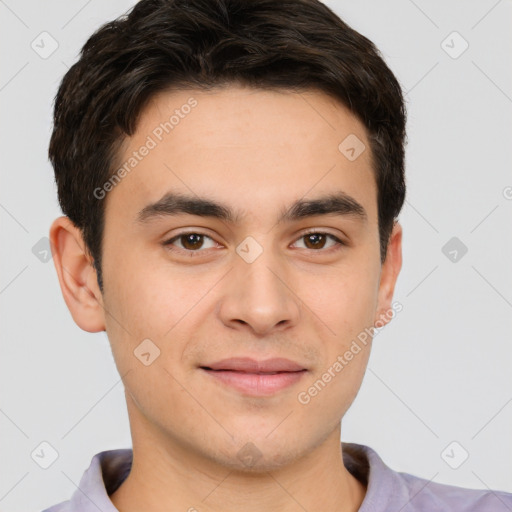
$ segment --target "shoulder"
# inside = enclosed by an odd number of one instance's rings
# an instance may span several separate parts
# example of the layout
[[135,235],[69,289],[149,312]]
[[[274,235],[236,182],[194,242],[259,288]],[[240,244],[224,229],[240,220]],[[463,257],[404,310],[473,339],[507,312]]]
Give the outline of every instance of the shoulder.
[[99,512],[116,512],[109,497],[125,479],[130,471],[133,455],[132,449],[114,449],[100,452],[93,456],[90,465],[84,473],[78,486],[69,500],[63,501],[43,510],[42,512]]
[[344,464],[351,473],[367,485],[367,492],[359,512],[371,512],[389,510],[404,512],[512,512],[512,493],[497,490],[485,489],[472,489],[434,482],[408,473],[396,471],[386,465],[377,452],[368,446],[352,443],[342,443]]
[[434,482],[410,474],[397,472],[396,475],[407,489],[411,505],[411,511],[436,510],[442,511],[475,512],[491,511],[496,512],[512,512],[512,494],[504,491],[485,489],[472,489]]
[[66,500],[66,501],[61,502],[43,510],[42,512],[71,512],[72,510],[71,505],[71,501],[70,500]]

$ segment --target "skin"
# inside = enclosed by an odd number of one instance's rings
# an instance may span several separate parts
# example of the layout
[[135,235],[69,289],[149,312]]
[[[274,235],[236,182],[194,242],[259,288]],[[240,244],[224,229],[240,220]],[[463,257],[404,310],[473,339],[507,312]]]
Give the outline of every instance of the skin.
[[[359,391],[370,353],[371,341],[306,406],[297,400],[298,393],[308,389],[348,348],[357,335],[380,319],[385,325],[401,263],[402,228],[395,222],[384,264],[380,261],[377,216],[377,192],[365,127],[340,103],[321,92],[266,91],[233,85],[211,91],[185,90],[160,93],[145,107],[133,137],[127,138],[118,162],[123,162],[143,144],[154,129],[192,96],[198,104],[103,200],[107,202],[103,252],[104,295],[100,291],[81,234],[65,216],[54,220],[50,232],[54,260],[64,298],[76,324],[87,332],[107,331],[117,368],[124,382],[134,450],[132,472],[110,499],[120,511],[281,511],[359,510],[367,488],[344,468],[340,443],[341,420]],[[285,357],[301,363],[309,370],[298,383],[267,397],[248,396],[222,384],[198,368],[201,364],[235,356],[248,356],[258,359]],[[145,224],[136,223],[137,212],[170,190],[215,199],[242,213],[237,224],[194,215],[165,216]],[[279,213],[297,199],[311,199],[337,190],[346,192],[366,208],[367,223],[350,216],[322,215],[276,225]],[[162,243],[183,232],[206,234],[193,259],[187,254],[183,239],[174,242],[175,253]],[[337,149],[348,134],[355,134],[368,148],[352,162]],[[147,337],[160,348],[160,356],[146,367],[134,354],[136,347]],[[235,252],[238,245],[250,235],[264,250],[254,262],[248,263]],[[313,229],[336,236],[346,243],[337,251],[335,241],[327,237],[319,249],[312,246],[304,235]],[[237,455],[247,442],[258,449],[259,459],[249,468]]]

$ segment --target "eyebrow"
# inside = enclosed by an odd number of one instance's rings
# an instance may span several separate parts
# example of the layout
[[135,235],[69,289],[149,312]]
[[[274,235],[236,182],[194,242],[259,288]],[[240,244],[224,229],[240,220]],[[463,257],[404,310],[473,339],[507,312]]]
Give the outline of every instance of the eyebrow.
[[[239,223],[245,217],[241,211],[235,211],[229,207],[211,199],[177,193],[167,193],[159,200],[146,206],[138,212],[136,220],[140,223],[146,223],[159,218],[184,214],[213,218],[233,224]],[[335,215],[352,217],[362,222],[366,222],[368,218],[367,212],[361,204],[345,192],[341,191],[310,200],[301,199],[296,201],[289,207],[281,211],[277,223],[294,221],[313,216],[324,215]]]

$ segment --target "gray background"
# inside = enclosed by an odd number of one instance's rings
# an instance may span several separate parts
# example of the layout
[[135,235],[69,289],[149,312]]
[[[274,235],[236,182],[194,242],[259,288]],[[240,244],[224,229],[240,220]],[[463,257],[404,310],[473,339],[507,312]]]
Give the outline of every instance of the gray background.
[[[353,27],[375,42],[405,89],[408,107],[407,200],[400,219],[404,229],[404,263],[394,298],[403,304],[403,311],[376,336],[366,376],[358,397],[343,421],[342,440],[371,445],[390,467],[439,482],[476,488],[512,491],[512,231],[512,44],[512,2],[504,0],[458,1],[330,1],[325,2]],[[1,120],[1,157],[0,218],[2,226],[0,293],[2,322],[0,429],[0,511],[38,510],[70,497],[94,454],[102,450],[131,446],[124,396],[105,333],[88,334],[74,324],[63,300],[52,260],[44,262],[44,240],[53,219],[60,215],[52,170],[46,155],[50,133],[52,102],[59,82],[90,34],[102,24],[133,6],[133,1],[0,1],[0,39],[2,51],[0,84]],[[59,454],[49,469],[42,469],[30,456],[46,440]],[[53,44],[44,31],[57,41],[59,47],[45,59],[39,55]],[[455,31],[470,45],[460,56],[464,44]],[[461,243],[468,248],[462,258]]]

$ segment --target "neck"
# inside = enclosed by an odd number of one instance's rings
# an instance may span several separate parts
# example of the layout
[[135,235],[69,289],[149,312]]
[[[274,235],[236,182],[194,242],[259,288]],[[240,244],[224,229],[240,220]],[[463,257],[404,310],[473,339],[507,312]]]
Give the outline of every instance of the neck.
[[252,472],[229,468],[205,457],[153,426],[131,421],[133,445],[133,460],[130,473],[124,482],[109,498],[120,512],[134,512],[142,509],[148,512],[172,511],[207,512],[233,512],[243,510],[247,512],[298,512],[320,510],[335,510],[341,512],[353,512],[358,511],[367,489],[344,466],[340,439],[341,427],[340,423],[324,441],[307,454],[300,455],[293,463],[271,471]]

